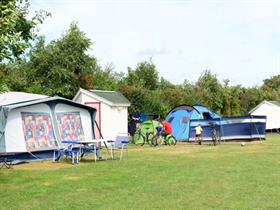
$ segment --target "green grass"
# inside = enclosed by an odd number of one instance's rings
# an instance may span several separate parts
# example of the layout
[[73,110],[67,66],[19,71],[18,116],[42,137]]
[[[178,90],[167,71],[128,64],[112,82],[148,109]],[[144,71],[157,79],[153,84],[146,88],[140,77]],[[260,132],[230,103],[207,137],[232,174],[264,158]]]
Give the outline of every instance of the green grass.
[[0,209],[139,209],[247,209],[280,209],[280,135],[268,135],[267,140],[262,143],[258,141],[246,143],[244,147],[235,142],[221,144],[215,147],[208,145],[180,144],[176,146],[153,148],[146,146],[142,147],[130,146],[129,151],[129,159],[122,161],[113,160],[93,162],[88,160],[73,166],[68,162],[54,163],[49,161],[37,162],[15,166],[13,170],[0,169]]

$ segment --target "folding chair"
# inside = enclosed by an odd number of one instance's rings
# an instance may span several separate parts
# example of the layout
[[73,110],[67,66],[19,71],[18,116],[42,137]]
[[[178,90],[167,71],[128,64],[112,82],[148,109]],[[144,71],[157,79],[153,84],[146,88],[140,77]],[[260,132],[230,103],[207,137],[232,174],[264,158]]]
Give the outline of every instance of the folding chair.
[[13,155],[12,153],[1,153],[0,156],[0,169],[3,169],[1,168],[6,167],[8,169],[12,169],[13,167],[13,160],[9,158],[9,157]]
[[78,164],[79,162],[81,152],[81,148],[79,147],[74,147],[75,143],[76,144],[78,143],[75,141],[63,141],[61,142],[65,145],[63,146],[65,147],[54,150],[53,158],[53,162],[57,162],[59,161],[61,157],[70,157],[72,161],[72,164]]
[[53,152],[53,162],[59,162],[60,159],[63,154],[63,149],[61,148],[57,148],[59,149],[55,149]]
[[130,136],[128,134],[124,133],[120,133],[119,135],[118,133],[113,144],[113,149],[116,150],[114,149],[119,149],[121,150],[120,159],[121,161],[123,158],[123,152],[124,148],[126,151],[126,155],[128,160],[128,145],[130,138]]
[[80,148],[76,148],[72,147],[74,146],[74,144],[70,144],[66,147],[67,148],[63,150],[63,152],[67,159],[67,157],[70,157],[72,161],[72,164],[77,164],[79,163],[80,153]]

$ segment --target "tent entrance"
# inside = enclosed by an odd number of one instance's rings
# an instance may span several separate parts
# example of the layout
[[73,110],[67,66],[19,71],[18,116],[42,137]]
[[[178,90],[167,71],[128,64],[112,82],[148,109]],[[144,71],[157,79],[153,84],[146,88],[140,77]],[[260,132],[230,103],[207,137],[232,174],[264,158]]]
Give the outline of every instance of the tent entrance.
[[178,110],[178,111],[167,118],[167,121],[171,124],[173,129],[172,134],[175,138],[179,141],[187,140],[189,137],[189,125],[192,112],[192,110],[188,111],[189,110]]
[[203,119],[207,119],[206,120],[212,119],[212,118],[209,112],[204,112],[202,113]]

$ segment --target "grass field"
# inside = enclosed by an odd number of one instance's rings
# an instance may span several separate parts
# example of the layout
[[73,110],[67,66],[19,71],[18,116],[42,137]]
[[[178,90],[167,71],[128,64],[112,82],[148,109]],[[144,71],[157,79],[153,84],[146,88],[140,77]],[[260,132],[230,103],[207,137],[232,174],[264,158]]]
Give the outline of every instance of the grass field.
[[0,169],[0,209],[247,209],[280,209],[280,135],[268,135],[267,140],[262,143],[258,141],[246,143],[244,147],[240,147],[240,142],[223,143],[215,147],[208,145],[181,144],[176,146],[155,148],[146,146],[142,147],[130,146],[129,151],[129,159],[123,161],[111,160],[95,162],[88,160],[74,166],[67,162],[53,163],[51,161],[37,162],[15,166],[12,170]]

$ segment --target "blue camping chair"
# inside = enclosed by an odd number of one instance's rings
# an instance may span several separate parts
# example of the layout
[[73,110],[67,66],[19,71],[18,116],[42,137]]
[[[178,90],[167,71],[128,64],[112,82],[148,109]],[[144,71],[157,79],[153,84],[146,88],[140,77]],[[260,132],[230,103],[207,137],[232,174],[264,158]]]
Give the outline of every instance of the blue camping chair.
[[112,158],[114,159],[114,150],[120,150],[121,150],[120,159],[121,161],[123,158],[123,151],[126,150],[126,156],[128,159],[128,146],[130,138],[130,136],[126,133],[118,133],[115,139],[116,140],[110,141],[107,142],[111,143],[111,148],[113,151],[111,152],[112,154]]
[[72,161],[72,164],[78,164],[79,162],[81,151],[81,147],[73,147],[78,144],[80,143],[77,141],[62,141],[62,143],[64,146],[65,147],[54,150],[53,158],[53,162],[57,162],[59,161],[61,157],[70,157]]

